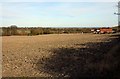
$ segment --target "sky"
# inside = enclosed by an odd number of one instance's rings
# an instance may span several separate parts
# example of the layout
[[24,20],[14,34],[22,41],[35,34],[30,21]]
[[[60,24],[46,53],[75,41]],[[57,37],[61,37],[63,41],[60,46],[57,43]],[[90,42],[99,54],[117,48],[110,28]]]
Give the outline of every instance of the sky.
[[114,15],[114,12],[117,12],[117,6],[116,8],[117,3],[115,2],[16,2],[13,0],[10,1],[12,2],[4,2],[0,3],[0,18],[1,26],[7,27],[11,25],[16,25],[19,27],[111,27],[117,25],[118,19],[117,15]]

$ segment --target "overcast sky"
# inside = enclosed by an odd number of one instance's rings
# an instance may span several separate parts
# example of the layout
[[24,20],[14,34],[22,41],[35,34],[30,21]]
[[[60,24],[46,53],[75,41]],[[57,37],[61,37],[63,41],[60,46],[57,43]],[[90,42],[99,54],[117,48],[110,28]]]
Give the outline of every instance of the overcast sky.
[[49,26],[56,27],[74,27],[78,27],[87,26],[85,27],[94,26],[104,26],[108,27],[109,26],[113,26],[117,25],[117,23],[118,19],[116,15],[114,15],[114,12],[117,12],[117,6],[116,8],[117,3],[115,2],[15,2],[15,0],[11,0],[11,2],[4,2],[0,4],[1,8],[0,19],[2,23],[2,26],[6,26],[15,25],[22,27],[36,27],[40,26],[45,27],[51,27]]

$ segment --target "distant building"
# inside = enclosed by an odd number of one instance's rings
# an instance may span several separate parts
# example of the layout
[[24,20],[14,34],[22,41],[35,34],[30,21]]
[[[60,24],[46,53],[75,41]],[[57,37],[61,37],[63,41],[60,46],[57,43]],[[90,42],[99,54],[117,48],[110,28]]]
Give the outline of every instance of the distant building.
[[115,31],[111,28],[100,28],[96,29],[91,29],[91,33],[92,32],[95,34],[101,34],[110,33],[114,33]]
[[101,34],[106,33],[113,33],[113,32],[112,28],[100,28],[100,33],[103,33]]

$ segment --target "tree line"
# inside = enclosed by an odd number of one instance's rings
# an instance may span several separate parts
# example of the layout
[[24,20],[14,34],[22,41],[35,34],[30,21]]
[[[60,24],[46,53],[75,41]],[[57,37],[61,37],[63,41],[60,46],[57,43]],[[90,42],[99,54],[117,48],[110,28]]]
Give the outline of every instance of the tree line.
[[[60,34],[67,33],[65,34],[74,33],[91,33],[91,29],[94,29],[92,28],[50,28],[36,27],[17,27],[16,25],[12,25],[9,27],[4,27],[0,28],[0,36],[7,36],[18,35],[22,35],[23,36],[24,35],[29,36],[36,35],[51,34]],[[115,30],[118,32],[120,32],[120,27],[116,26],[111,28]]]
[[68,33],[66,34],[71,33],[90,33],[91,31],[91,29],[89,28],[49,28],[35,27],[18,27],[15,25],[13,25],[9,27],[4,27],[0,28],[1,30],[1,35],[4,36],[19,35],[29,35],[27,36],[35,35],[50,34],[59,34]]

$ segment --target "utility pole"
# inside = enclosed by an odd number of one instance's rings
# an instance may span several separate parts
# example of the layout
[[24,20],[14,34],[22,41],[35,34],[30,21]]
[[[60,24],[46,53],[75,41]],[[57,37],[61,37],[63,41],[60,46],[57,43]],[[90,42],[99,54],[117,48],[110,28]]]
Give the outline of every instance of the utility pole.
[[120,0],[118,3],[118,25],[120,28]]
[[120,28],[120,2],[119,0],[118,4],[117,8],[118,6],[118,12],[117,13],[113,13],[117,15],[118,15],[118,25]]

